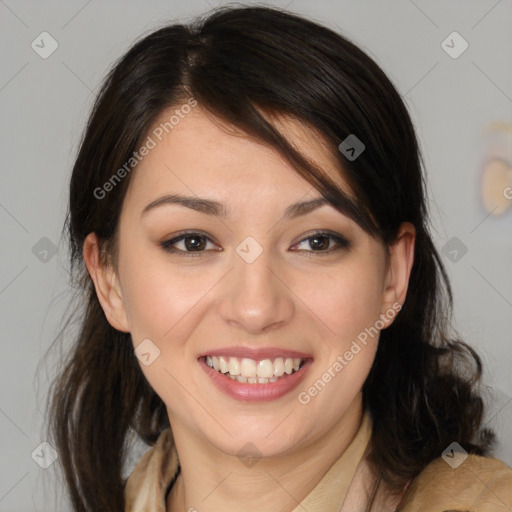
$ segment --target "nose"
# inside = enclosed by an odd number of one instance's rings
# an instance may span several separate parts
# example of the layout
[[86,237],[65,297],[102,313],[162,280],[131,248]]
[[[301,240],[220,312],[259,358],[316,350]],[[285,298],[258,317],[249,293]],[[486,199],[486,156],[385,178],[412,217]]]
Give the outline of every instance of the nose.
[[265,333],[285,325],[290,322],[294,314],[295,308],[292,291],[286,281],[286,276],[281,273],[276,265],[272,265],[270,250],[264,250],[254,261],[249,262],[237,253],[233,254],[234,267],[227,275],[223,281],[222,295],[219,306],[219,312],[222,319],[232,327],[253,334]]

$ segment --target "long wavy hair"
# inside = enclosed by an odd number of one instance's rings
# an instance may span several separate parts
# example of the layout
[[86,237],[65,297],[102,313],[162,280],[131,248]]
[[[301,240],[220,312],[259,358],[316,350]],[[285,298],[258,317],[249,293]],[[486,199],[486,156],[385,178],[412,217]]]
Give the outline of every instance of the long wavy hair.
[[[77,291],[76,306],[69,318],[78,320],[78,332],[49,393],[48,437],[55,443],[74,512],[124,510],[124,466],[129,455],[129,439],[136,439],[153,446],[162,430],[170,426],[165,405],[143,376],[129,334],[117,331],[107,321],[84,263],[82,246],[87,235],[94,231],[102,243],[102,260],[115,265],[119,214],[132,175],[128,172],[103,198],[98,192],[141,146],[158,116],[167,108],[178,106],[193,97],[204,109],[278,151],[295,169],[338,209],[343,207],[343,196],[335,183],[285,138],[270,121],[272,113],[289,116],[322,133],[357,199],[358,222],[367,233],[389,245],[395,241],[400,222],[410,221],[416,228],[415,254],[406,301],[391,326],[382,331],[374,363],[363,389],[364,406],[373,419],[371,462],[393,489],[400,489],[455,440],[470,453],[487,455],[495,434],[482,427],[483,401],[477,386],[482,371],[481,360],[474,350],[462,341],[451,326],[452,294],[447,274],[430,235],[423,161],[412,122],[400,94],[379,66],[353,42],[325,27],[279,8],[255,7],[220,8],[188,24],[166,25],[141,38],[115,63],[104,81],[92,109],[73,168],[69,191],[69,204],[64,230],[69,242],[70,273]],[[337,147],[351,133],[365,143],[365,151],[356,159],[348,159]]]

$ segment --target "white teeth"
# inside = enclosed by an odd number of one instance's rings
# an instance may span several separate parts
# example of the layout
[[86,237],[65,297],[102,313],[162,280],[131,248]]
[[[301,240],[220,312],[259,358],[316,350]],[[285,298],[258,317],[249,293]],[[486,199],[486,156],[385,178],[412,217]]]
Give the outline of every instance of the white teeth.
[[228,368],[229,373],[236,376],[241,374],[240,362],[237,358],[231,357],[229,361]]
[[227,373],[228,371],[228,360],[230,359],[220,356],[219,358],[220,372],[223,373]]
[[273,368],[273,372],[274,376],[282,376],[284,373],[284,362],[283,358],[276,358],[274,362]]
[[249,378],[256,377],[256,363],[253,359],[244,358],[241,362],[241,375],[242,375]]
[[217,356],[206,356],[206,364],[217,371],[241,383],[263,383],[274,382],[284,375],[289,375],[299,370],[302,360],[299,358],[286,358],[278,357],[273,362],[270,358],[257,361],[249,358],[245,358],[239,359],[235,357]]
[[271,360],[267,359],[258,362],[257,369],[257,375],[258,377],[267,379],[273,376],[273,365]]

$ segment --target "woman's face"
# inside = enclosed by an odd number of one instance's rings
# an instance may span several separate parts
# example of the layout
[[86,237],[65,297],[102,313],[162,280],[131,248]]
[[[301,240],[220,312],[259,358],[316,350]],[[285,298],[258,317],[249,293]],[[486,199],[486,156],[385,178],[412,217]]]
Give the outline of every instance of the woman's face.
[[[412,255],[404,237],[391,254],[391,268],[386,265],[384,246],[328,203],[312,208],[289,208],[296,203],[307,203],[322,196],[274,151],[242,135],[228,132],[197,106],[160,140],[150,133],[155,143],[133,173],[120,218],[118,275],[109,274],[110,293],[99,298],[113,327],[130,332],[145,377],[166,404],[172,428],[195,433],[222,451],[235,454],[250,440],[262,455],[282,454],[318,439],[361,407],[361,389],[375,357],[379,330],[390,325],[405,297]],[[352,197],[351,190],[335,170],[335,163],[318,136],[297,123],[282,119],[279,126],[300,151],[318,164]],[[234,378],[220,373],[229,369]],[[218,372],[207,364],[220,365]],[[86,258],[92,275],[91,258]]]

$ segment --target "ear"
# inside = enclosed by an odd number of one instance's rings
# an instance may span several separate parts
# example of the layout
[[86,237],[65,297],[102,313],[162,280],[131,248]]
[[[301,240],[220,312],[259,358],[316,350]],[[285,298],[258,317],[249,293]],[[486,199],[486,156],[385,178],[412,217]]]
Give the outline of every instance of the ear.
[[409,222],[403,222],[400,226],[395,243],[389,247],[389,257],[388,266],[383,295],[381,318],[385,324],[385,328],[390,326],[405,301],[408,287],[410,274],[414,260],[414,250],[416,235],[416,231],[414,225]]
[[128,332],[130,331],[118,277],[112,265],[108,265],[102,261],[100,254],[100,245],[96,235],[93,231],[86,238],[84,242],[83,251],[84,260],[90,275],[93,281],[98,298],[107,319],[112,326],[119,331]]

